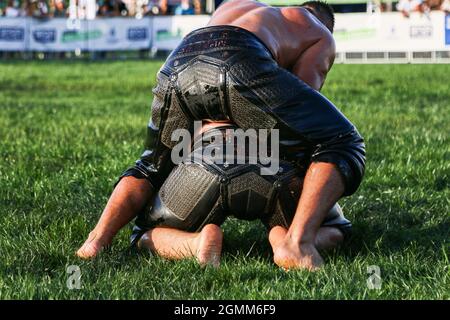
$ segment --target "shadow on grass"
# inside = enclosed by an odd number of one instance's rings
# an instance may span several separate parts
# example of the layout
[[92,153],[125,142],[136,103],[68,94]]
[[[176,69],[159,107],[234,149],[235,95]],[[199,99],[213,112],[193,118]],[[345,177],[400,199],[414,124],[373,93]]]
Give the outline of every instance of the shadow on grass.
[[[394,208],[398,214],[371,216],[356,220],[353,224],[353,232],[341,248],[329,254],[338,254],[348,258],[353,258],[360,254],[365,255],[376,250],[387,254],[403,250],[414,245],[422,251],[434,251],[441,243],[449,241],[450,220],[444,218],[440,221],[431,221],[421,214],[413,213],[414,207],[423,204],[421,199],[408,204],[407,208]],[[268,232],[261,223],[255,222],[240,221],[235,219],[229,219],[224,226],[224,253],[234,256],[243,256],[256,258],[271,259],[272,253],[268,238]],[[376,212],[388,212],[387,208],[393,204],[388,203],[376,208]],[[363,211],[373,210],[375,208],[363,208]]]
[[401,251],[414,243],[417,247],[425,251],[436,249],[438,244],[448,241],[450,224],[446,222],[439,223],[431,226],[415,225],[417,226],[405,228],[400,224],[394,228],[386,228],[387,224],[381,222],[368,225],[354,225],[354,231],[347,245],[341,249],[341,252],[348,257],[353,257],[359,254],[365,254],[370,252],[375,249],[380,251],[391,252]]
[[[369,214],[359,219],[355,219],[351,236],[347,239],[344,245],[325,256],[333,256],[340,255],[347,259],[352,259],[359,255],[367,255],[375,251],[389,254],[403,250],[413,245],[423,251],[434,251],[439,244],[448,241],[450,226],[448,219],[441,222],[436,221],[432,224],[426,226],[427,221],[422,215],[412,213],[413,207],[423,203],[419,200],[409,204],[407,208],[395,208],[399,214],[377,214],[381,212],[387,212],[389,205],[392,213],[392,204],[389,203],[360,209],[364,212],[369,212]],[[259,221],[242,221],[229,217],[223,226],[224,234],[223,253],[228,256],[239,258],[253,258],[272,261],[272,251],[268,239],[268,231]],[[138,252],[131,249],[122,253],[129,258]]]

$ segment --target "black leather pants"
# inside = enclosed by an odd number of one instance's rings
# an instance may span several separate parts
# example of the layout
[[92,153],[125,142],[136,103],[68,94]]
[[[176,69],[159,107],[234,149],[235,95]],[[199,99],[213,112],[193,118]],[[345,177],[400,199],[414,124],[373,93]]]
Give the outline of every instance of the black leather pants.
[[306,84],[289,71],[279,67],[270,52],[258,38],[246,30],[230,26],[216,26],[199,29],[187,35],[179,46],[170,55],[158,73],[156,86],[153,91],[154,96],[151,119],[149,123],[145,150],[140,159],[122,175],[148,179],[156,191],[159,190],[174,166],[170,158],[171,149],[178,143],[171,140],[171,135],[175,129],[184,128],[192,131],[193,120],[231,121],[243,129],[279,129],[280,141],[280,157],[298,168],[305,169],[312,162],[328,162],[335,163],[345,182],[345,195],[350,195],[356,191],[364,175],[365,163],[365,148],[363,140],[355,127],[329,100]]
[[209,119],[214,121],[225,120],[232,121],[242,128],[269,129],[276,128],[280,130],[280,151],[282,158],[294,162],[300,166],[307,166],[312,161],[335,162],[345,181],[345,196],[356,192],[364,174],[365,162],[365,147],[362,138],[354,126],[329,100],[285,69],[279,67],[264,44],[251,33],[240,28],[228,26],[216,26],[199,29],[186,36],[178,48],[173,51],[157,75],[158,82],[153,91],[152,115],[149,124],[145,151],[133,167],[126,171],[123,176],[131,175],[147,178],[155,189],[159,189],[172,168],[170,161],[170,150],[177,143],[171,140],[171,133],[178,128],[192,129],[193,120]]
[[[262,175],[260,170],[264,167],[261,163],[249,161],[248,148],[242,158],[246,161],[230,163],[217,160],[216,156],[212,157],[202,151],[210,148],[223,153],[224,149],[233,146],[234,151],[239,144],[226,130],[238,128],[234,126],[229,126],[209,130],[203,134],[203,143],[194,150],[204,155],[200,158],[193,157],[191,152],[185,157],[191,161],[185,161],[176,165],[150,203],[149,207],[138,216],[131,239],[133,246],[147,230],[160,226],[168,227],[191,232],[199,232],[205,225],[213,223],[220,226],[230,215],[242,220],[260,220],[269,230],[278,225],[288,228],[293,220],[301,193],[305,171],[301,170],[288,161],[280,161],[277,173],[270,175]],[[345,218],[339,204],[336,203],[322,222],[322,226],[338,228],[346,236],[351,232],[351,222]],[[215,137],[213,141],[211,136]]]

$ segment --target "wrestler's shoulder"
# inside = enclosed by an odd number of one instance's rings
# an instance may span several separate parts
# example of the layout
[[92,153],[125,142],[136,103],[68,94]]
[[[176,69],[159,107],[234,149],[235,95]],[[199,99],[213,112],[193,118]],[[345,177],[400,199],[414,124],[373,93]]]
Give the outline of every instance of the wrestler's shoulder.
[[236,9],[238,7],[246,7],[251,9],[265,7],[269,7],[269,6],[263,3],[257,1],[251,0],[226,0],[221,3],[221,4],[216,10],[216,12],[221,10],[223,9],[232,8]]
[[302,34],[309,33],[312,35],[318,36],[326,38],[332,38],[332,35],[328,29],[313,15],[306,9],[301,7],[285,7],[280,9],[281,13],[286,20],[290,22],[290,24],[298,28],[303,30]]
[[281,13],[293,32],[298,34],[301,38],[304,44],[311,43],[309,44],[315,43],[319,40],[322,40],[328,43],[334,47],[334,40],[333,36],[329,30],[314,16],[307,10],[303,8],[295,7],[285,7],[281,9]]

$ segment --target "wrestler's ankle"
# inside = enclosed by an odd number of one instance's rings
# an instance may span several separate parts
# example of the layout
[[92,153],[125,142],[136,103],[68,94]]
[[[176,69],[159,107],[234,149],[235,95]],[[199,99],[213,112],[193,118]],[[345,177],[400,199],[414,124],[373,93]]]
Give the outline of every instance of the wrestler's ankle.
[[304,232],[300,233],[300,232],[295,233],[287,232],[286,237],[287,241],[298,246],[305,246],[314,245],[316,237],[315,233],[311,232]]
[[193,256],[194,256],[198,255],[199,251],[200,250],[203,236],[201,232],[198,232],[195,237],[187,239],[187,245],[190,249]]
[[200,247],[203,243],[212,243],[218,245],[222,243],[223,238],[223,234],[221,229],[217,225],[211,224],[207,224],[201,231],[196,238],[197,243]]
[[103,247],[106,246],[110,245],[113,239],[114,235],[105,231],[96,229],[93,229],[89,234],[88,239],[90,242],[94,242],[98,244]]
[[195,239],[196,245],[196,254],[197,259],[202,266],[210,265],[216,267],[218,267],[220,263],[220,259],[223,239],[223,235],[222,231],[218,226],[209,224],[205,226]]

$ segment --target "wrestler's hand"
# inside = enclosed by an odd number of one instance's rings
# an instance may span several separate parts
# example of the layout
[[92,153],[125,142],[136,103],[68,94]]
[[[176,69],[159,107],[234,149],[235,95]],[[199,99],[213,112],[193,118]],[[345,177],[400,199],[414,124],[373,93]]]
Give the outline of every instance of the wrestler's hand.
[[274,255],[274,263],[285,270],[296,269],[306,269],[310,271],[315,271],[323,265],[323,260],[313,243],[300,243],[290,238],[287,233],[286,229],[280,226],[276,226],[269,232],[269,240],[272,246]]

